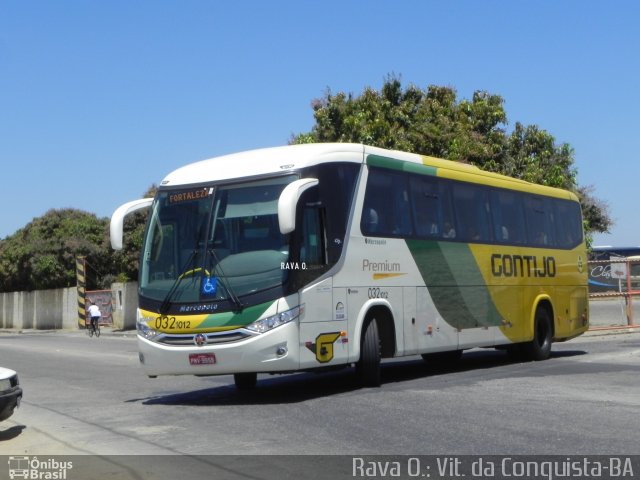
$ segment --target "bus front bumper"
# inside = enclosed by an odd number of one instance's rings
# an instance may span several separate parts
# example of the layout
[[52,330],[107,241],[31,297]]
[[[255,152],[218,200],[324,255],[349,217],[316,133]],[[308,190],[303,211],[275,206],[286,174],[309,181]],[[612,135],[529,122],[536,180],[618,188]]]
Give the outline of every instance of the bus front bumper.
[[152,377],[162,375],[220,375],[247,372],[256,372],[271,373],[292,371],[299,368],[299,340],[296,322],[291,322],[264,333],[233,342],[213,345],[197,346],[174,346],[155,342],[138,335],[138,345],[140,361],[147,375]]

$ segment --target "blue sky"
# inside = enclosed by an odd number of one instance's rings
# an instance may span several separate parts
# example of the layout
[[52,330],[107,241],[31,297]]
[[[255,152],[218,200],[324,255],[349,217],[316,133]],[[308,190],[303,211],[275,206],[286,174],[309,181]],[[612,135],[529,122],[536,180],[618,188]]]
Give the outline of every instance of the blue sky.
[[52,208],[79,208],[106,218],[123,202],[141,197],[150,185],[185,163],[241,150],[286,144],[292,134],[308,131],[314,123],[310,103],[327,90],[360,93],[366,85],[379,89],[388,73],[400,74],[403,84],[453,86],[461,98],[470,98],[476,89],[503,96],[511,129],[516,121],[539,126],[573,147],[580,185],[594,185],[596,196],[606,201],[616,223],[609,235],[596,235],[596,243],[620,246],[640,245],[640,225],[637,220],[640,89],[640,30],[637,26],[640,10],[637,2],[553,1],[445,1],[415,0],[232,1],[196,0],[170,1],[38,1],[0,0],[0,197],[2,204],[0,239],[9,235]]

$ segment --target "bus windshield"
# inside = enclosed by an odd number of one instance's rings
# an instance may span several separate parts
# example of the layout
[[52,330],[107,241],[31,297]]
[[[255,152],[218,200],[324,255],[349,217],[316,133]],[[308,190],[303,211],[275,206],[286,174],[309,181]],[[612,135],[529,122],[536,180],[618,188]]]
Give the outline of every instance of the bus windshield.
[[173,190],[163,189],[159,191],[154,202],[142,250],[140,285],[140,297],[162,302],[165,307],[169,305],[202,302],[230,301],[241,307],[240,297],[279,287],[286,279],[286,272],[280,265],[289,259],[288,239],[279,230],[277,207],[279,196],[286,185],[298,178],[294,174],[265,180],[227,185],[207,185]]

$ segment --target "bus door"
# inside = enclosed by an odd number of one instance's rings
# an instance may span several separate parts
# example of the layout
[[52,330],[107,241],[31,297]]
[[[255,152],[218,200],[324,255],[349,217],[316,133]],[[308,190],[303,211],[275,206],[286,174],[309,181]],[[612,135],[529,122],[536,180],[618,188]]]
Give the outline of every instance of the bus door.
[[345,289],[336,289],[334,296],[333,280],[331,277],[302,290],[300,300],[304,312],[300,319],[300,368],[309,368],[348,363],[348,344],[346,340],[347,322],[347,314],[346,293]]

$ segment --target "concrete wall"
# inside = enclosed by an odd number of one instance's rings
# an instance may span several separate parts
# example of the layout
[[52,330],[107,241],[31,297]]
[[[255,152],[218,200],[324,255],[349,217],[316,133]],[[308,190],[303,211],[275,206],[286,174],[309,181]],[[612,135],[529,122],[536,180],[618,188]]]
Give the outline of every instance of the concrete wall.
[[[26,292],[16,292],[0,293],[0,329],[15,329],[19,330],[34,329],[48,330],[55,329],[75,329],[79,328],[77,304],[77,288],[72,288]],[[120,284],[113,284],[114,306],[113,316],[115,329],[135,329],[135,320],[137,305],[137,283]]]
[[128,283],[116,283],[112,284],[113,303],[113,310],[112,315],[114,328],[122,330],[136,329],[137,292],[137,282],[130,282]]
[[19,329],[54,329],[71,328],[77,326],[77,296],[76,287],[64,289],[46,290],[27,292],[18,292],[0,293],[0,328]]

